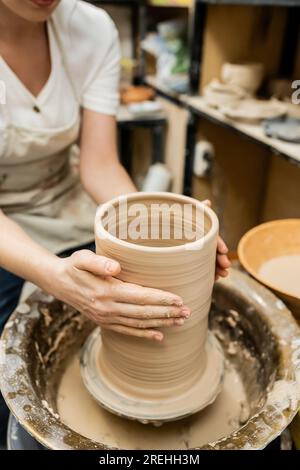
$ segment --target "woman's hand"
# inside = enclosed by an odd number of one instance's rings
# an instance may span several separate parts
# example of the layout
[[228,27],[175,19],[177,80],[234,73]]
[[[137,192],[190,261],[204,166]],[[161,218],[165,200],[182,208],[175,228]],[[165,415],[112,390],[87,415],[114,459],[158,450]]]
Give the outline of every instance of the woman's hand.
[[157,289],[147,288],[124,282],[114,278],[121,270],[119,263],[106,257],[95,255],[92,251],[82,250],[76,252],[68,258],[57,258],[55,272],[46,290],[59,299],[71,305],[103,328],[129,335],[160,341],[163,339],[163,334],[155,329],[170,326],[183,325],[185,320],[190,317],[190,310],[182,304],[181,298],[174,294]]
[[[227,277],[228,275],[228,270],[231,264],[231,263],[227,255],[228,253],[228,249],[225,243],[221,237],[218,238],[217,249],[216,268],[215,279],[217,280],[221,277]],[[209,200],[202,201],[209,207],[211,207],[211,202],[210,200]]]
[[221,237],[218,238],[217,249],[216,268],[216,272],[215,277],[217,281],[220,277],[227,277],[228,275],[228,270],[231,264],[231,263],[227,255],[228,253],[228,249],[225,243]]

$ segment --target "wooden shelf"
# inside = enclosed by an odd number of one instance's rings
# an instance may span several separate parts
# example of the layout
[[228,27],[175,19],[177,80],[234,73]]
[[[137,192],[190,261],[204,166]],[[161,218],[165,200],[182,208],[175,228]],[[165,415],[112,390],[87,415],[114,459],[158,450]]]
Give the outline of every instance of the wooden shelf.
[[124,124],[128,123],[135,124],[139,124],[139,123],[143,126],[149,125],[150,127],[154,123],[161,123],[166,122],[166,117],[163,111],[160,111],[156,113],[142,116],[134,115],[128,111],[128,107],[125,105],[120,105],[117,115],[117,120],[118,124]]
[[250,139],[260,145],[267,147],[271,152],[282,156],[294,163],[300,165],[300,144],[286,142],[276,139],[267,137],[261,125],[257,125],[239,122],[227,118],[218,110],[207,106],[207,105],[202,97],[191,97],[185,96],[181,98],[193,112],[214,122],[225,127],[227,127]]
[[239,134],[243,137],[249,139],[257,144],[268,148],[272,153],[283,156],[283,157],[291,162],[300,166],[300,144],[290,143],[265,136],[262,126],[243,123],[231,120],[227,118],[217,110],[207,106],[203,98],[199,96],[195,96],[179,95],[169,90],[165,86],[161,85],[155,77],[146,77],[145,83],[153,88],[159,93],[166,98],[176,103],[180,106],[187,108],[191,112],[197,115],[224,127],[228,128]]
[[165,85],[160,82],[155,76],[146,76],[145,79],[145,84],[146,84],[156,90],[157,92],[162,94],[169,99],[179,102],[176,104],[181,104],[181,95],[171,90]]

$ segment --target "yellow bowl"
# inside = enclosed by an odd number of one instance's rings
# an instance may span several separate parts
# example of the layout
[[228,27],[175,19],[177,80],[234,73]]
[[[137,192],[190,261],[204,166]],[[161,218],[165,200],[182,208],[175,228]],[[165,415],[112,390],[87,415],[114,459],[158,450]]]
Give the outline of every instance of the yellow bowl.
[[259,274],[260,268],[266,262],[276,257],[288,255],[300,255],[300,219],[284,219],[282,220],[277,220],[265,223],[253,228],[244,235],[240,241],[238,247],[238,254],[239,260],[244,269],[260,282],[276,293],[288,306],[298,321],[300,321],[300,298],[293,295],[271,284]]

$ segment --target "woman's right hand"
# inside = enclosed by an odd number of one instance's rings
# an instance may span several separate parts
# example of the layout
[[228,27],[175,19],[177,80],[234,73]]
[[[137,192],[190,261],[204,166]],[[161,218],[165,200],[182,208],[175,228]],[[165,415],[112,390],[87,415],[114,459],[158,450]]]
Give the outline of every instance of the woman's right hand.
[[46,290],[57,298],[74,307],[103,328],[125,334],[159,341],[163,340],[163,334],[155,328],[183,325],[185,320],[190,317],[190,311],[187,307],[183,306],[182,299],[176,295],[165,291],[140,286],[119,280],[114,277],[120,273],[121,269],[119,263],[111,259],[97,255],[87,249],[76,252],[67,258],[56,258],[55,271],[51,279],[48,279]]

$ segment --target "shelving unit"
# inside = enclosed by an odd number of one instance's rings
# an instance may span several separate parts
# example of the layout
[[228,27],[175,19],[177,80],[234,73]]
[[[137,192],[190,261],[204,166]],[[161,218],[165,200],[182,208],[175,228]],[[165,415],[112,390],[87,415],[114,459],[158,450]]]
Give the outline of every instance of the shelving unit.
[[[295,0],[194,0],[193,5],[189,10],[191,55],[190,91],[189,95],[180,95],[171,91],[154,76],[145,76],[145,83],[155,89],[159,97],[173,109],[173,115],[186,112],[188,116],[185,138],[186,142],[184,171],[182,175],[184,193],[196,197],[212,199],[220,220],[221,232],[228,242],[231,249],[235,249],[237,243],[242,234],[251,227],[265,220],[286,217],[300,217],[300,206],[297,202],[300,197],[300,144],[289,143],[265,136],[262,126],[244,123],[228,119],[216,109],[207,106],[202,96],[203,88],[214,78],[219,76],[222,63],[242,60],[259,61],[265,64],[267,77],[282,76],[297,78],[300,72],[300,35],[298,36],[300,16],[300,2]],[[194,177],[193,172],[193,160],[197,141],[205,139],[212,143],[215,149],[215,158],[211,173],[202,177]]]
[[273,153],[281,156],[300,167],[300,144],[285,142],[274,138],[270,138],[265,135],[261,125],[249,124],[231,120],[227,118],[218,110],[208,107],[202,97],[182,97],[183,102],[187,104],[190,110],[201,117],[208,119],[217,124],[225,127],[236,132],[240,135],[251,140],[257,144],[264,146]]
[[[144,150],[143,158],[146,170],[148,165],[163,160],[164,155],[164,151],[166,120],[164,116],[152,116],[149,120],[142,117],[135,117],[129,113],[125,106],[120,106],[117,118],[118,134],[119,154],[121,162],[133,179],[137,176],[135,170],[136,164],[136,160],[139,154],[137,150],[140,145],[140,139],[144,140]],[[113,11],[119,10],[119,16],[114,19],[118,28],[117,18],[120,21],[130,21],[130,29],[129,36],[132,47],[129,57],[135,59],[137,65],[133,79],[135,85],[143,82],[144,70],[144,57],[143,52],[140,47],[140,42],[144,38],[146,31],[146,0],[84,0],[87,2],[107,10],[110,15],[114,18]],[[125,20],[123,19],[124,9],[126,10]],[[101,32],[99,32],[99,41],[101,41]],[[122,7],[121,11],[119,8],[115,9],[115,7]]]
[[241,122],[231,120],[227,118],[219,111],[208,106],[207,105],[201,96],[195,96],[179,95],[167,89],[166,87],[159,83],[155,77],[145,77],[145,83],[154,88],[157,92],[157,93],[181,107],[184,107],[197,116],[207,119],[216,124],[232,130],[247,139],[251,140],[257,144],[265,147],[273,153],[281,156],[300,167],[300,144],[289,143],[265,136],[262,127],[259,125],[240,123]]
[[[173,190],[202,198],[211,198],[220,220],[221,232],[228,242],[231,249],[235,249],[237,241],[244,232],[261,221],[284,217],[300,217],[300,206],[297,202],[300,198],[300,144],[294,144],[266,137],[261,126],[234,121],[226,118],[218,110],[208,107],[202,97],[203,89],[213,78],[220,76],[222,63],[242,60],[259,61],[265,64],[267,77],[282,76],[300,78],[300,38],[298,34],[300,18],[300,0],[195,0],[184,2],[145,0],[96,0],[92,3],[128,5],[132,9],[136,52],[141,64],[139,77],[141,81],[157,91],[158,99],[163,105],[168,123],[166,144],[165,161],[173,176]],[[189,95],[180,95],[171,91],[154,77],[145,74],[145,55],[141,51],[137,39],[145,36],[150,17],[157,21],[179,17],[188,19],[190,60]],[[193,172],[193,161],[196,142],[204,139],[212,143],[215,149],[215,159],[211,173],[203,177],[194,177]],[[141,148],[145,160],[146,145]]]
[[140,41],[145,37],[146,31],[146,0],[84,0],[87,2],[95,5],[100,7],[111,6],[119,6],[126,7],[130,8],[131,14],[131,26],[132,36],[133,52],[133,56],[139,63],[138,72],[136,78],[136,82],[141,82],[144,74],[144,60],[142,51],[140,49]]
[[156,76],[149,76],[151,75],[144,77],[144,80],[145,84],[153,88],[159,94],[165,98],[175,103],[179,106],[183,106],[183,102],[182,97],[184,95],[181,95],[171,90],[166,86],[158,80]]

